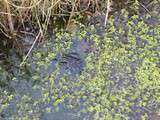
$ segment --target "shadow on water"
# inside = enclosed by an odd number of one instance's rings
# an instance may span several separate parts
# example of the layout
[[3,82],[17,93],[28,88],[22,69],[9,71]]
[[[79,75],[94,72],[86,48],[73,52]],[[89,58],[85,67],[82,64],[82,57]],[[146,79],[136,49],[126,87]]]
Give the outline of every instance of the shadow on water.
[[91,50],[91,47],[93,43],[93,41],[88,41],[85,39],[84,39],[80,41],[76,40],[74,40],[73,43],[70,48],[66,53],[58,53],[54,59],[52,61],[48,70],[49,72],[49,74],[53,72],[56,69],[57,63],[60,68],[59,73],[60,73],[59,76],[63,75],[63,74],[68,72],[69,73],[73,76],[77,74],[81,74],[80,73],[83,69],[85,66],[85,58],[90,50]]

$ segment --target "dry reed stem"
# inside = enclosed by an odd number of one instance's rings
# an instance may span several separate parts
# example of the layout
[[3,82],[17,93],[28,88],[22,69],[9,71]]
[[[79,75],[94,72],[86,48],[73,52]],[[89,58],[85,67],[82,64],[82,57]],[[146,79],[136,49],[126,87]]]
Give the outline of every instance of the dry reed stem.
[[[8,21],[9,25],[8,24],[10,31],[12,32],[14,31],[13,16],[13,14],[17,21],[17,18],[20,18],[18,19],[18,23],[20,22],[19,26],[18,27],[22,25],[24,28],[24,21],[30,22],[34,22],[30,20],[30,16],[34,16],[32,17],[35,21],[36,18],[37,22],[34,24],[38,25],[42,35],[46,34],[48,26],[50,21],[50,17],[53,15],[64,16],[69,16],[69,19],[66,26],[66,29],[69,29],[69,26],[71,23],[73,16],[78,13],[82,13],[86,11],[87,11],[90,6],[90,4],[94,4],[96,7],[96,11],[100,10],[99,9],[98,0],[82,0],[83,1],[87,3],[85,5],[86,7],[80,10],[78,10],[78,7],[81,6],[81,0],[74,0],[70,1],[70,0],[32,0],[22,0],[18,2],[21,4],[16,4],[14,1],[10,0],[4,0],[6,5],[7,11],[6,13],[4,12],[0,12],[0,14],[6,14]],[[106,12],[105,23],[104,22],[105,26],[107,21],[110,8],[111,0],[108,0],[107,3],[107,10]],[[71,11],[68,11],[68,8],[63,8],[64,5],[71,6],[73,6],[72,7]],[[12,11],[10,11],[11,7],[13,11],[12,14],[10,12]],[[40,16],[42,17],[42,21],[40,20]],[[45,21],[42,23],[43,19]],[[7,25],[5,25],[6,29],[8,27],[6,27]],[[65,14],[62,13],[65,12]],[[16,14],[14,15],[13,12],[14,13]],[[18,15],[17,13],[18,10]],[[61,6],[62,4],[62,8]]]
[[44,32],[43,30],[44,34],[46,34],[48,25],[50,20],[51,13],[53,8],[56,7],[57,3],[58,5],[61,0],[57,0],[56,2],[52,0],[51,6],[47,9],[47,13],[45,21],[43,26]]
[[[26,13],[25,15],[26,9],[20,9],[18,10],[19,12],[19,17],[23,27],[25,28],[24,21],[26,17]],[[21,6],[23,7],[26,3],[25,4],[25,0],[22,0]]]
[[[6,37],[10,39],[13,38],[5,31],[7,31],[3,24],[0,22],[0,24],[2,27],[3,28],[0,27],[0,32],[2,32],[2,34]],[[3,29],[4,29],[4,30],[3,31]]]
[[39,27],[39,31],[41,34],[42,37],[43,35],[43,29],[41,25],[39,18],[38,20],[38,15],[36,13],[36,17],[37,23]]
[[10,2],[7,3],[14,7],[18,9],[30,9],[34,8],[39,5],[42,1],[43,0],[37,0],[37,1],[33,3],[34,4],[27,7],[25,6],[26,7],[20,6],[18,6]]
[[4,0],[4,5],[8,14],[7,15],[7,19],[9,24],[9,28],[12,34],[13,32],[14,34],[14,28],[12,19],[10,7],[7,0]]
[[67,25],[66,30],[70,29],[69,28],[69,26],[71,22],[71,20],[74,14],[75,5],[77,4],[75,4],[76,2],[76,0],[75,1],[74,3],[73,1],[72,6],[72,11],[71,11],[69,19]]

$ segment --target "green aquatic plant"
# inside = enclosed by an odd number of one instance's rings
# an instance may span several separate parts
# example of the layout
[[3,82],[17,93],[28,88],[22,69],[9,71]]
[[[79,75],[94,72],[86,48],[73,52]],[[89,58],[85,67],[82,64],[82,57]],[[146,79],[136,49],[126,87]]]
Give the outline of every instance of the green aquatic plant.
[[[48,113],[54,114],[63,109],[75,110],[77,116],[80,115],[87,119],[100,120],[142,119],[150,119],[153,112],[158,112],[160,100],[159,89],[160,84],[159,79],[160,74],[159,59],[159,41],[160,31],[158,26],[150,26],[137,15],[128,18],[128,14],[123,10],[120,15],[124,17],[118,19],[118,25],[115,25],[115,19],[111,18],[108,23],[103,35],[103,38],[97,34],[97,30],[92,26],[84,29],[84,27],[75,33],[60,32],[55,34],[56,35],[47,41],[41,48],[33,50],[33,54],[28,59],[28,63],[26,65],[28,77],[25,77],[26,71],[21,71],[22,73],[18,78],[14,78],[11,85],[15,90],[15,94],[10,95],[6,100],[0,109],[3,115],[5,111],[9,111],[11,105],[13,105],[11,110],[12,112],[8,113],[10,118],[19,119],[36,119],[43,118]],[[85,66],[82,71],[74,76],[69,73],[65,73],[58,79],[58,83],[55,82],[60,70],[60,64],[56,64],[55,70],[50,72],[48,68],[51,66],[51,62],[56,58],[58,54],[62,55],[70,50],[71,47],[74,40],[82,41],[84,38],[88,42],[92,39],[93,44],[84,58]],[[12,110],[15,107],[16,111]]]
[[[111,28],[106,32],[104,40],[104,48],[99,52],[98,60],[94,61],[96,58],[96,54],[91,54],[86,58],[87,64],[86,69],[81,76],[83,83],[82,92],[79,91],[77,97],[81,96],[85,99],[83,104],[86,107],[85,112],[95,112],[95,119],[123,119],[127,119],[137,117],[132,114],[135,112],[140,113],[138,112],[143,111],[143,114],[139,116],[143,119],[146,119],[150,117],[149,115],[152,111],[149,110],[152,109],[148,106],[152,106],[151,101],[154,101],[154,104],[159,105],[159,79],[160,69],[157,65],[159,60],[158,53],[159,55],[159,43],[158,41],[159,31],[157,26],[154,30],[149,26],[141,20],[141,19],[137,21],[137,24],[133,26],[131,23],[138,19],[138,16],[134,16],[127,22],[128,31],[127,38],[129,39],[127,45],[122,42],[116,43],[117,39],[119,38],[118,33],[121,34],[126,33],[122,27],[117,31],[113,26],[113,22]],[[114,73],[117,77],[121,77],[122,81],[116,80],[121,78],[112,78],[109,77],[112,72],[112,67],[116,69]],[[132,109],[135,105],[136,104],[141,108],[136,111],[132,111]],[[132,68],[129,64],[137,61],[137,65]],[[137,37],[140,37],[141,46],[138,42]],[[140,99],[139,105],[134,101]],[[99,113],[103,113],[102,118],[100,118]],[[117,32],[117,36],[111,36]],[[149,32],[154,31],[153,35]],[[124,85],[119,86],[120,83]],[[140,30],[137,32],[134,30]],[[146,43],[143,44],[144,40]],[[93,75],[91,73],[94,71]],[[118,71],[119,73],[115,73]],[[110,76],[114,77],[114,75]],[[128,77],[127,79],[124,77]]]

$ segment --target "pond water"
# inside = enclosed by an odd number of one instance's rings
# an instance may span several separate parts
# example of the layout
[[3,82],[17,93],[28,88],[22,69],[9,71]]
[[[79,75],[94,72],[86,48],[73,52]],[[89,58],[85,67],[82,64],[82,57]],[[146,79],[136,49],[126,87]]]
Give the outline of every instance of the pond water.
[[[104,16],[100,16],[92,19],[95,20],[94,25],[90,24],[89,26],[80,26],[80,29],[75,32],[77,33],[58,32],[45,38],[47,41],[41,46],[35,47],[26,62],[25,66],[19,67],[21,59],[14,49],[9,51],[10,57],[10,66],[9,71],[5,71],[0,66],[0,75],[1,79],[0,84],[8,78],[8,83],[0,88],[0,119],[5,120],[17,120],[21,119],[28,120],[95,120],[136,120],[147,119],[151,120],[155,118],[158,120],[160,111],[159,86],[160,66],[159,68],[160,58],[160,27],[158,27],[160,22],[156,17],[150,17],[146,19],[140,16],[130,16],[126,18],[125,13],[121,12],[122,13],[115,13],[114,19],[112,19],[108,22],[106,27],[103,26]],[[5,77],[10,73],[12,77]]]

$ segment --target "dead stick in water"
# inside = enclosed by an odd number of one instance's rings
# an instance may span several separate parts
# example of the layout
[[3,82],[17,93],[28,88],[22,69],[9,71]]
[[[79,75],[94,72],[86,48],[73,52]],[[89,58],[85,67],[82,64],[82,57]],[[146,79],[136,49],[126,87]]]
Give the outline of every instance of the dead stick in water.
[[106,26],[108,18],[109,13],[110,11],[111,1],[109,0],[107,0],[107,9],[106,13],[105,18],[104,26]]
[[30,49],[25,57],[20,65],[21,67],[23,65],[30,54],[36,42],[37,42],[41,35],[41,32],[39,32],[34,41]]

